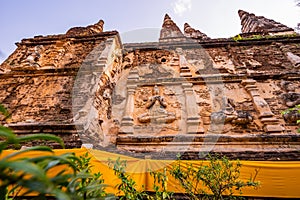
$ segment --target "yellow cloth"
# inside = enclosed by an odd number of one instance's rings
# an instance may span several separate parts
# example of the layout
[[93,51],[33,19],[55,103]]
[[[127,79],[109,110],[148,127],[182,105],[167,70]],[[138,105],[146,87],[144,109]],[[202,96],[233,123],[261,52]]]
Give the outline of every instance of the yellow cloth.
[[[255,174],[255,170],[259,170],[256,180],[260,182],[260,186],[257,190],[250,188],[243,189],[243,196],[267,197],[288,198],[300,198],[300,190],[298,189],[300,184],[300,161],[294,161],[283,162],[279,161],[239,161],[242,165],[240,178],[243,180],[248,180],[250,176]],[[144,188],[148,191],[153,191],[153,178],[150,176],[149,171],[155,171],[166,167],[170,168],[175,161],[165,160],[161,160],[139,159],[127,156],[107,152],[96,150],[83,149],[82,149],[64,149],[54,150],[55,154],[59,155],[61,154],[73,152],[77,155],[84,155],[87,151],[91,157],[92,155],[91,163],[93,172],[101,172],[106,184],[109,186],[106,191],[110,193],[118,194],[115,185],[120,182],[114,174],[114,171],[108,167],[108,159],[116,160],[118,158],[127,161],[127,171],[135,181],[139,189],[142,190],[144,184]],[[172,177],[169,177],[168,189],[173,192],[184,192],[179,189],[179,186]],[[31,157],[49,154],[44,152],[30,152],[21,155],[22,157],[27,156]],[[202,163],[206,164],[208,161],[187,161],[187,163],[193,163],[193,165],[198,165]],[[0,157],[7,155],[16,151],[10,150],[5,150]]]

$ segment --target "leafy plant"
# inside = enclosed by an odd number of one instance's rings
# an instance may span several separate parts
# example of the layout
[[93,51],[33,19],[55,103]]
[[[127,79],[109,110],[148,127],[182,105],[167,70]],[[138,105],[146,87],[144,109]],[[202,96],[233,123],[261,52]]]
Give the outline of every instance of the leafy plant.
[[233,40],[237,42],[237,41],[242,40],[243,40],[243,37],[239,34],[234,37],[232,37]]
[[289,38],[298,36],[295,32],[294,34],[278,35],[252,35],[249,37],[243,37],[240,35],[235,36],[230,39],[232,39],[237,42],[240,41],[258,40],[263,39],[268,39],[281,38],[285,37],[283,38]]
[[[68,178],[70,178],[73,173],[64,171],[66,167],[68,167],[75,172],[76,169],[70,159],[76,159],[75,154],[66,154],[58,156],[54,155],[51,148],[44,146],[35,146],[15,152],[1,158],[0,161],[0,199],[6,199],[10,196],[18,195],[22,189],[21,195],[25,195],[35,191],[38,197],[45,197],[48,195],[52,195],[61,200],[69,199],[66,193],[61,190],[62,186],[67,183]],[[0,155],[4,149],[10,145],[15,145],[27,141],[31,141],[36,139],[41,140],[51,140],[63,144],[61,138],[51,135],[45,134],[21,136],[15,136],[10,129],[0,126],[0,137],[3,141],[0,142]],[[51,155],[34,157],[35,158],[29,158],[25,156],[25,153],[33,151],[42,151],[52,153]],[[57,166],[64,166],[62,169],[58,171],[55,177],[48,177],[47,172]]]
[[6,108],[1,104],[0,105],[0,113],[4,116],[4,120],[8,118],[10,115],[10,113],[6,110],[8,109],[4,109]]
[[[293,113],[296,113],[294,114],[299,113],[300,115],[300,104],[297,104],[299,105],[295,105],[293,108],[289,108],[281,112],[281,113],[285,118],[285,114],[286,115]],[[300,125],[300,119],[298,119],[297,118],[296,123]],[[298,130],[299,134],[300,132],[300,127]]]
[[127,174],[125,170],[126,168],[126,161],[124,160],[120,160],[120,158],[119,157],[116,161],[110,160],[109,161],[109,165],[114,171],[115,175],[120,179],[121,183],[117,185],[116,186],[119,191],[120,200],[124,199],[125,200],[137,200],[148,199],[150,198],[148,194],[144,191],[140,191],[136,189],[136,182],[131,178],[129,174]]
[[[59,200],[72,200],[102,199],[107,196],[104,190],[103,180],[100,173],[91,174],[90,158],[85,155],[78,158],[74,153],[68,153],[61,155],[55,155],[51,148],[46,146],[39,146],[31,147],[11,153],[5,156],[1,156],[4,149],[13,146],[19,146],[21,143],[36,140],[49,140],[59,143],[63,148],[64,146],[62,139],[56,136],[48,134],[38,134],[22,136],[17,136],[7,127],[0,126],[0,199],[2,200],[13,199],[18,196],[24,196],[34,192],[34,195],[39,199],[45,199],[50,196],[54,197]],[[40,151],[48,152],[50,154],[33,157],[26,156],[26,153]],[[6,110],[0,106],[0,112],[8,116]],[[49,171],[55,171],[55,175],[50,177],[48,174]]]
[[160,200],[173,199],[172,197],[173,193],[169,191],[168,190],[168,175],[170,175],[168,170],[167,168],[163,168],[162,172],[158,171],[153,172],[152,170],[150,173],[150,174],[154,179],[153,188],[155,192],[155,198],[156,200]]
[[258,172],[259,171],[255,171],[255,175],[252,177],[250,177],[248,181],[243,181],[239,179],[241,165],[239,161],[230,161],[225,157],[220,158],[209,156],[209,165],[202,164],[197,166],[193,164],[189,164],[185,170],[182,164],[183,161],[179,160],[173,167],[171,171],[172,176],[177,180],[185,191],[189,195],[190,199],[198,200],[199,199],[211,199],[215,200],[224,199],[229,199],[238,198],[233,196],[235,190],[242,194],[242,188],[247,187],[253,187],[257,188],[260,182],[256,182],[255,179]]
[[104,180],[101,173],[100,172],[96,173],[92,173],[91,167],[92,168],[93,167],[90,162],[91,158],[91,157],[88,156],[88,153],[85,154],[79,157],[79,159],[75,159],[74,162],[77,171],[77,175],[71,179],[71,180],[67,187],[68,192],[76,199],[114,199],[116,198],[112,195],[108,195],[105,191],[106,184],[105,186],[104,184]]

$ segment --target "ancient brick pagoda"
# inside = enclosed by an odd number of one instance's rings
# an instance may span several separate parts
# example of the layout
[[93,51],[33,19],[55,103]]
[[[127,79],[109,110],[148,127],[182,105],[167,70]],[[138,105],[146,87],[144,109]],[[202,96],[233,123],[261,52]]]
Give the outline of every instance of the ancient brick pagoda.
[[300,115],[294,111],[283,115],[282,111],[300,104],[300,56],[299,45],[300,37],[290,28],[278,22],[240,10],[238,13],[242,23],[242,33],[232,38],[212,39],[202,32],[193,28],[185,22],[183,33],[169,15],[164,16],[159,42],[122,44],[118,31],[103,31],[103,21],[86,27],[75,27],[60,35],[38,36],[17,43],[17,48],[0,67],[0,103],[7,107],[11,114],[9,121],[2,118],[2,123],[12,128],[17,134],[42,133],[52,133],[63,137],[68,148],[80,147],[83,143],[92,144],[95,148],[121,152],[130,152],[137,156],[147,152],[153,157],[167,157],[179,152],[194,159],[208,151],[225,154],[237,158],[263,160],[261,159],[299,160],[300,136],[297,132]]

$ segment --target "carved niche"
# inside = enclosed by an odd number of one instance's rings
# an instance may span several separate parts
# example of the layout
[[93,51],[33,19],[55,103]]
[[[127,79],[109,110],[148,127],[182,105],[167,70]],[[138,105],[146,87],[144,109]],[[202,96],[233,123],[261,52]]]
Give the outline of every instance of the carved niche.
[[138,117],[138,121],[142,123],[149,123],[151,122],[155,124],[167,123],[172,123],[176,118],[176,114],[173,112],[169,112],[166,110],[167,104],[163,96],[160,95],[160,93],[159,89],[156,84],[153,89],[153,94],[148,100],[145,106],[147,110],[146,112],[139,115]]
[[131,69],[128,75],[126,85],[127,92],[123,115],[121,121],[120,134],[124,134],[145,135],[150,137],[154,136],[180,134],[198,134],[204,132],[202,126],[199,114],[199,107],[197,104],[195,94],[193,90],[193,84],[187,81],[183,81],[180,77],[180,73],[174,68],[164,64],[144,64]]

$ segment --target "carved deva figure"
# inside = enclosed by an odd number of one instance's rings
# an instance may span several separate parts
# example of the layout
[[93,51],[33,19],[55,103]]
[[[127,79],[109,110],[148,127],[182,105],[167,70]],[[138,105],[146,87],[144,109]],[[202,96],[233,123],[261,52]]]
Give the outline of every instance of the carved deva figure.
[[159,89],[156,84],[153,90],[153,96],[149,98],[148,103],[147,101],[146,108],[148,109],[147,113],[144,113],[139,116],[138,117],[139,122],[144,123],[148,123],[150,122],[158,124],[167,123],[171,123],[176,119],[176,115],[174,113],[166,111],[167,104],[162,96],[159,95]]

